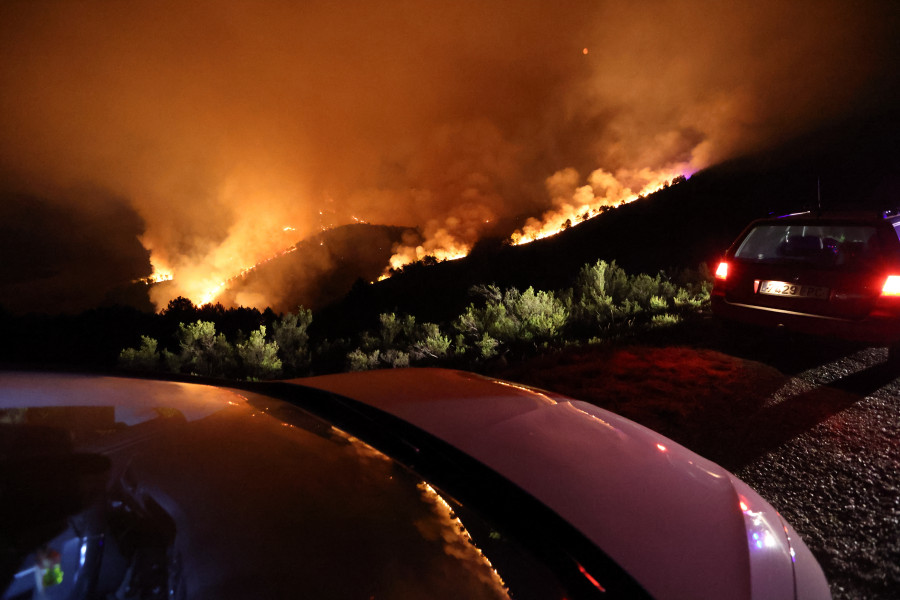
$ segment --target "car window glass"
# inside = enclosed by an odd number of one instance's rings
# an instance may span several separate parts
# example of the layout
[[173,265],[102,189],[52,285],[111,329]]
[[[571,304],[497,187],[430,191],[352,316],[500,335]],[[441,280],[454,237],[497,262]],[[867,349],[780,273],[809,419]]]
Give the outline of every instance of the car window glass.
[[755,262],[778,263],[802,263],[824,269],[837,268],[866,268],[880,256],[880,245],[875,227],[856,225],[828,224],[779,223],[775,224],[762,224],[754,228],[745,238],[735,253],[736,258]]

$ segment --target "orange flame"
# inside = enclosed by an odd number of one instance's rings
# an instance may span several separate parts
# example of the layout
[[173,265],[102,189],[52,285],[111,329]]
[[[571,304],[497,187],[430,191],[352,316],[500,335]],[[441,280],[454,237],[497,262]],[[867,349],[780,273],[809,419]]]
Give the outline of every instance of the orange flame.
[[[558,234],[568,228],[600,214],[607,208],[625,204],[663,188],[673,180],[691,172],[690,165],[686,163],[667,169],[619,169],[615,174],[599,169],[592,172],[585,184],[579,186],[580,178],[575,169],[563,169],[547,179],[546,183],[554,208],[545,212],[540,219],[530,218],[522,228],[514,232],[509,239],[510,244],[520,245]],[[455,260],[467,256],[472,248],[472,243],[464,240],[478,239],[478,227],[466,229],[462,220],[449,216],[444,222],[430,222],[425,230],[424,240],[414,234],[395,247],[388,266],[378,281],[388,278],[393,271],[430,257],[438,261]],[[143,282],[152,283],[172,280],[179,274],[181,290],[199,306],[211,303],[236,280],[245,276],[262,265],[296,250],[297,246],[293,246],[269,255],[253,264],[233,270],[233,275],[219,279],[210,277],[196,276],[191,272],[176,273],[176,269],[166,267],[153,260],[153,274]],[[296,230],[290,226],[281,228],[283,233],[291,234]],[[367,222],[354,216],[353,221],[360,224]],[[490,224],[490,218],[482,218],[481,223]],[[326,232],[332,227],[325,225],[320,228]],[[219,268],[219,273],[228,272],[228,268]],[[224,260],[219,264],[228,264],[231,260]]]
[[471,244],[464,242],[454,233],[460,225],[460,220],[454,217],[449,217],[442,223],[433,221],[428,224],[424,241],[418,241],[408,240],[401,244],[397,244],[393,249],[394,253],[389,260],[389,266],[379,278],[379,281],[390,277],[392,271],[425,259],[431,257],[438,261],[455,260],[467,256],[471,249]]
[[389,260],[389,269],[379,279],[384,279],[390,276],[390,270],[399,269],[407,265],[424,259],[431,256],[438,261],[453,260],[466,257],[472,248],[468,245],[457,242],[451,235],[448,235],[438,243],[442,245],[430,244],[430,250],[424,245],[419,245],[414,247],[402,246],[395,248],[395,253]]
[[554,195],[555,208],[544,213],[541,219],[529,219],[521,229],[513,233],[510,240],[513,245],[521,245],[557,234],[572,226],[598,215],[606,208],[626,204],[659,190],[687,171],[686,164],[679,168],[655,171],[650,169],[633,170],[621,169],[614,175],[601,169],[594,171],[589,178],[589,183],[572,189],[578,173],[571,169],[565,169],[548,178],[547,185],[550,190],[569,190]]
[[222,280],[207,288],[202,294],[196,304],[201,307],[211,303],[226,289],[234,282],[238,279],[244,277],[259,267],[275,259],[293,252],[297,250],[296,245],[265,258],[252,265],[241,268],[239,272],[229,278]]
[[155,284],[173,280],[174,278],[174,274],[171,268],[161,266],[160,260],[151,254],[150,260],[152,272],[150,276],[134,280],[133,283]]
[[[203,306],[212,303],[225,290],[238,279],[244,277],[259,267],[277,258],[298,250],[295,244],[270,254],[249,265],[233,266],[240,254],[233,252],[223,252],[219,255],[211,255],[199,265],[186,261],[171,267],[165,264],[151,252],[152,275],[139,281],[149,284],[170,281],[176,283],[174,288],[151,291],[151,298],[156,304],[158,309],[162,309],[174,293],[189,298],[196,306]],[[270,248],[278,244],[285,244],[288,235],[295,240],[296,228],[289,226],[279,228],[278,235],[270,236],[268,244]]]
[[[553,198],[554,208],[544,213],[540,219],[530,218],[523,227],[512,234],[509,240],[512,245],[521,245],[555,235],[572,226],[599,215],[606,209],[631,202],[661,189],[677,178],[693,172],[689,164],[685,163],[668,169],[654,170],[645,168],[637,170],[621,169],[614,175],[602,169],[595,170],[590,176],[586,185],[577,186],[578,174],[574,169],[563,169],[547,179],[547,187]],[[393,271],[412,263],[431,257],[438,261],[453,260],[467,256],[472,246],[461,241],[451,233],[453,218],[448,220],[448,226],[439,228],[421,244],[400,244],[394,248],[394,254],[390,259],[390,265],[380,277],[379,281],[387,279]]]

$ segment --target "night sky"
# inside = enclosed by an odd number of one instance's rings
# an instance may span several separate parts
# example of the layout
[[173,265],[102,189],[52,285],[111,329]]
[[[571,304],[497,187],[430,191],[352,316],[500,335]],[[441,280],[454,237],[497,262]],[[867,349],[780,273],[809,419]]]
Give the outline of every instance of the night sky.
[[0,303],[11,310],[81,310],[100,302],[109,290],[151,273],[152,267],[174,271],[175,280],[155,302],[162,306],[175,294],[196,297],[199,290],[324,228],[360,221],[419,228],[421,237],[410,242],[430,252],[445,244],[469,244],[486,235],[508,235],[511,220],[537,215],[571,198],[582,185],[599,198],[612,179],[626,187],[643,172],[689,173],[743,153],[760,150],[842,118],[880,111],[896,104],[900,19],[894,2],[821,0],[745,2],[693,1],[467,1],[147,1],[3,0],[0,15]]

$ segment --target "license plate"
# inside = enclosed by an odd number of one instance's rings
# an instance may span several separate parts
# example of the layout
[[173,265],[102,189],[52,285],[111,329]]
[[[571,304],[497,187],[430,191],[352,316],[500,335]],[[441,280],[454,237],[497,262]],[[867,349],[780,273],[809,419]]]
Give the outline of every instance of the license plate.
[[767,295],[821,299],[827,299],[829,295],[829,289],[824,287],[804,285],[793,283],[777,281],[759,281],[758,293]]

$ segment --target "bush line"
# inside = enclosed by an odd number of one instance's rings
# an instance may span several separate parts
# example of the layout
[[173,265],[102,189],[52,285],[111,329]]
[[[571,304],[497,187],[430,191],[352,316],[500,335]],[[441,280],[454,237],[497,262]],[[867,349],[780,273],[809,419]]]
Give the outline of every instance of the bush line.
[[[298,311],[271,318],[271,328],[261,325],[247,336],[238,330],[230,341],[216,329],[215,319],[179,323],[166,348],[159,349],[159,340],[143,334],[138,347],[122,349],[117,362],[123,370],[161,371],[243,379],[265,379],[306,376],[317,373],[417,366],[446,366],[478,370],[491,362],[515,360],[577,344],[596,343],[647,330],[671,326],[707,307],[713,279],[705,265],[669,277],[665,273],[629,275],[614,262],[599,261],[582,267],[572,287],[556,291],[501,289],[495,285],[478,285],[469,290],[474,299],[459,316],[449,323],[418,322],[411,314],[380,313],[376,330],[364,331],[353,339],[311,340],[308,331],[314,314],[301,306]],[[181,297],[172,301],[163,316],[203,313]]]

